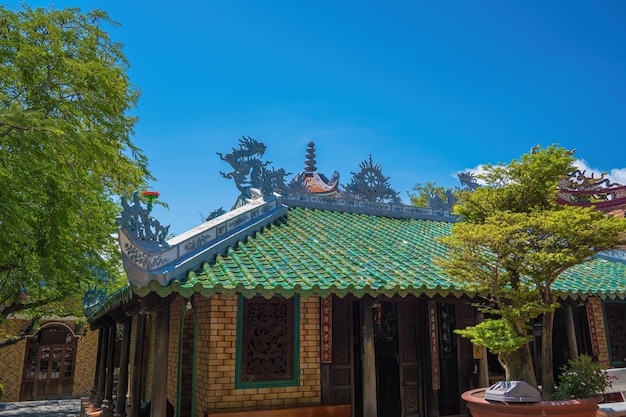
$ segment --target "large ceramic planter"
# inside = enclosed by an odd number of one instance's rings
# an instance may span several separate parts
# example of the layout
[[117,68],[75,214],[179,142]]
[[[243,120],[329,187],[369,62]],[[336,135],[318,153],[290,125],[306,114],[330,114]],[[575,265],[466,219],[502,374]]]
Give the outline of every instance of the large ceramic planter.
[[490,417],[513,416],[555,416],[566,417],[570,416],[583,417],[596,417],[598,410],[598,403],[602,401],[602,396],[578,400],[542,401],[535,403],[503,403],[484,400],[483,395],[486,388],[478,389],[467,391],[462,394],[462,399],[467,401],[467,405],[473,417]]

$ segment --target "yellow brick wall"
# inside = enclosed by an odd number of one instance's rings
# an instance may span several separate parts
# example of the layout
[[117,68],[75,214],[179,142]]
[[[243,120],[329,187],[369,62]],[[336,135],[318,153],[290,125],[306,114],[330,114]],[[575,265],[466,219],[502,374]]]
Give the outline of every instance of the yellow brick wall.
[[99,331],[92,331],[87,328],[85,335],[78,340],[77,347],[76,367],[74,377],[73,396],[88,396],[94,384],[98,345]]
[[196,303],[199,317],[199,341],[197,363],[198,374],[196,392],[196,403],[197,417],[201,416],[208,412],[225,409],[264,408],[300,404],[315,404],[321,401],[319,350],[319,297],[300,299],[300,386],[288,387],[235,389],[236,331],[237,305],[237,297],[227,298],[217,295],[208,300],[202,300]]
[[[2,398],[2,402],[18,401],[19,399],[26,342],[23,340],[20,342],[0,348],[0,382],[4,387],[4,394]],[[29,322],[26,320],[10,319],[5,322],[0,330],[3,340],[8,336],[17,334]]]
[[597,338],[599,347],[598,361],[602,363],[609,364],[609,348],[606,333],[606,325],[605,327],[603,308],[601,299],[597,297],[590,297],[587,301],[591,304],[593,312],[593,317],[595,321]]

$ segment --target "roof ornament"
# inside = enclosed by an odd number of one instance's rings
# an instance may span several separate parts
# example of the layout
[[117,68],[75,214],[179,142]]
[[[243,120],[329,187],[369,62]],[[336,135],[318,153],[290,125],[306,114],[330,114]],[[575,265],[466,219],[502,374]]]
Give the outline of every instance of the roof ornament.
[[587,177],[585,170],[576,169],[578,170],[568,174],[560,182],[557,191],[557,201],[563,204],[581,206],[594,206],[602,211],[609,212],[616,208],[623,207],[626,203],[626,186],[616,183],[612,183],[606,177],[607,173],[603,171],[597,179],[594,173]]
[[445,190],[445,200],[440,195],[435,193],[431,193],[428,197],[428,207],[434,210],[452,212],[453,208],[457,201],[455,194],[455,190],[449,188]]
[[461,183],[461,189],[465,189],[474,190],[481,186],[477,181],[475,176],[473,172],[468,170],[469,171],[464,171],[457,174],[458,178]]
[[592,171],[591,176],[586,176],[586,170],[577,169],[576,171],[568,174],[560,183],[561,187],[574,190],[605,190],[608,188],[620,186],[618,183],[611,183],[609,179],[604,177],[609,173],[605,172],[602,172],[599,178],[595,178],[595,175]]
[[358,198],[373,202],[390,203],[401,203],[401,199],[398,196],[399,193],[392,188],[388,181],[390,177],[383,176],[380,164],[372,162],[372,157],[370,153],[369,160],[363,161],[360,165],[361,170],[357,173],[352,172],[353,176],[351,182],[343,186],[346,193],[355,195]]
[[331,197],[336,197],[339,193],[338,189],[339,183],[339,174],[336,170],[329,180],[325,175],[318,173],[315,158],[315,147],[314,142],[310,141],[307,148],[305,164],[304,170],[295,176],[287,186],[277,184],[277,188],[279,192],[303,194],[313,194],[318,196]]
[[93,307],[99,303],[107,298],[108,292],[107,288],[98,288],[98,284],[95,284],[92,288],[91,284],[88,284],[88,289],[85,293],[82,299],[82,305],[85,312],[89,311],[91,307]]
[[306,157],[305,164],[304,172],[309,173],[309,174],[313,172],[317,171],[316,162],[314,158],[315,158],[315,151],[314,142],[310,141],[307,148],[307,154],[304,156]]
[[217,154],[221,160],[226,162],[232,167],[232,171],[225,173],[220,171],[220,174],[227,179],[233,179],[237,188],[240,192],[240,195],[232,209],[245,205],[247,199],[253,198],[251,189],[259,189],[264,196],[272,194],[278,183],[284,183],[284,176],[291,174],[282,169],[266,168],[272,161],[261,161],[266,149],[266,145],[251,137],[242,137],[239,141],[239,148],[232,148],[232,152],[225,155],[217,151]]
[[138,191],[133,192],[133,204],[130,205],[124,196],[121,200],[122,210],[121,215],[116,221],[120,228],[124,229],[128,235],[134,238],[137,242],[141,242],[148,245],[152,244],[167,245],[166,240],[170,225],[162,226],[159,221],[152,217],[147,209],[142,207],[138,195]]
[[452,212],[458,200],[456,194],[457,191],[474,191],[481,186],[476,179],[475,174],[471,171],[467,170],[456,174],[461,184],[461,187],[449,188],[441,188],[441,190],[424,188],[423,194],[424,192],[426,194],[428,207],[434,210]]

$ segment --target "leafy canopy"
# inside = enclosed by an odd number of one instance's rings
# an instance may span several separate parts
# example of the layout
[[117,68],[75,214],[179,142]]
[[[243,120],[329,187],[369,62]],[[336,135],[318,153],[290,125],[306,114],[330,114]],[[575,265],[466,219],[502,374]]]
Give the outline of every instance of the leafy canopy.
[[[593,209],[560,205],[555,200],[558,182],[573,170],[573,157],[571,152],[553,145],[545,149],[538,149],[508,164],[488,165],[480,177],[487,185],[472,192],[466,191],[458,193],[459,202],[454,210],[463,220],[453,225],[451,235],[443,239],[450,249],[449,256],[439,262],[448,274],[468,283],[468,289],[481,295],[485,301],[479,304],[479,309],[495,318],[458,332],[501,356],[508,378],[523,380],[527,377],[534,378],[533,364],[528,349],[528,329],[533,319],[543,316],[543,370],[551,368],[551,343],[553,311],[559,306],[551,287],[561,274],[570,267],[586,262],[599,252],[617,247],[626,243],[626,219],[607,216]],[[554,386],[551,374],[542,376],[544,388]],[[509,353],[527,349],[518,355]]]
[[103,26],[112,27],[116,25],[104,11],[95,10],[84,14],[78,9],[32,9],[25,5],[16,11],[0,6],[0,218],[0,323],[10,314],[18,312],[35,316],[80,312],[80,300],[86,288],[101,276],[120,276],[118,251],[114,237],[116,216],[119,212],[117,197],[145,187],[150,177],[145,156],[131,141],[136,118],[129,113],[136,105],[139,93],[127,76],[128,63],[122,52],[122,45],[111,40]]

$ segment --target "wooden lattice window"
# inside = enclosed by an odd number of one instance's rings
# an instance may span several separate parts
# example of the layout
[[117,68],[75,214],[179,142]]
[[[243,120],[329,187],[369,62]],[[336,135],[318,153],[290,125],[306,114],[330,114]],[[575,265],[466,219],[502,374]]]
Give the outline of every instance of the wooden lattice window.
[[268,300],[260,296],[249,299],[240,298],[239,303],[238,317],[237,360],[236,368],[238,388],[266,386],[285,386],[298,384],[299,317],[299,301],[297,297],[287,299],[280,297],[274,297]]

